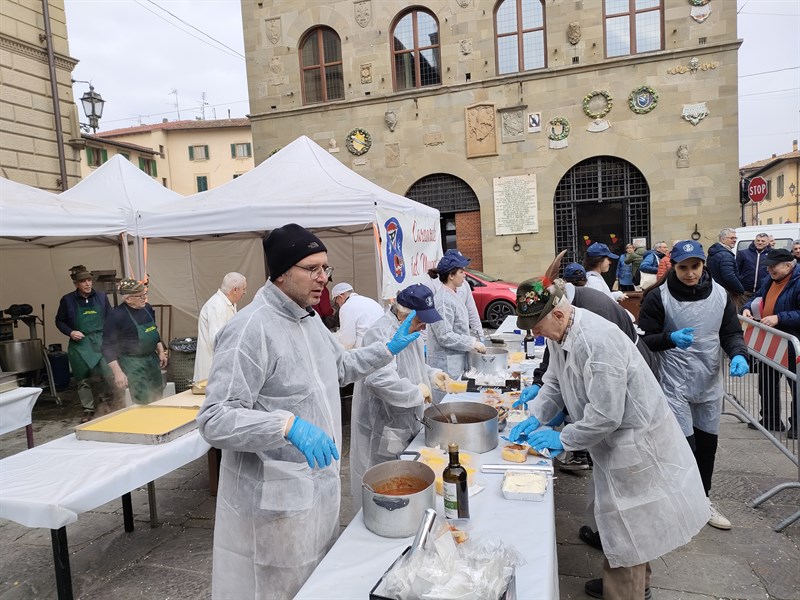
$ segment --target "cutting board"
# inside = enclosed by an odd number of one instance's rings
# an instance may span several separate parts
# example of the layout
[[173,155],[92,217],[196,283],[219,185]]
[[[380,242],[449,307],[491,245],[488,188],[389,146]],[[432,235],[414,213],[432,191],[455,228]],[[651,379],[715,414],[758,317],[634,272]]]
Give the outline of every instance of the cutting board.
[[78,426],[75,429],[76,437],[81,440],[138,444],[159,444],[171,441],[197,428],[196,417],[200,408],[194,407],[136,405],[112,413]]

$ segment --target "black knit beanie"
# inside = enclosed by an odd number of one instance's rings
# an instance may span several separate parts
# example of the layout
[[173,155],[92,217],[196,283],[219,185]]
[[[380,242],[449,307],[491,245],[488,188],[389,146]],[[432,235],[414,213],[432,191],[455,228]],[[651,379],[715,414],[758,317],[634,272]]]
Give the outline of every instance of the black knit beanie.
[[270,274],[270,280],[274,281],[305,257],[320,252],[327,252],[326,247],[318,237],[302,226],[292,223],[273,230],[263,241],[263,247]]

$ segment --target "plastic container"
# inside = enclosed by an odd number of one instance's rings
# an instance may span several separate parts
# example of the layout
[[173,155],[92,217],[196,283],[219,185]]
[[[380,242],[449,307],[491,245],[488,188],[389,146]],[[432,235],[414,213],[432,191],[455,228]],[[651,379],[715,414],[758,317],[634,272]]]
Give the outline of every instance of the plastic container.
[[513,471],[509,470],[504,473],[502,487],[502,491],[504,498],[511,500],[536,501],[542,501],[546,494],[550,479],[546,474],[539,472],[535,472]]

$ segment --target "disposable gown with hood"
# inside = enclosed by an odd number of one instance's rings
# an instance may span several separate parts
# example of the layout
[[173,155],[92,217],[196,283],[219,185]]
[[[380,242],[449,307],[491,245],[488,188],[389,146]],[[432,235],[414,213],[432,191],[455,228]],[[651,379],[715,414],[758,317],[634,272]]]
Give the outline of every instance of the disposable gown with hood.
[[[370,467],[383,462],[396,459],[398,453],[404,450],[420,430],[424,399],[418,386],[421,382],[433,390],[432,378],[439,370],[425,364],[422,339],[417,339],[393,359],[390,364],[374,372],[355,384],[352,403],[350,461],[351,483],[354,511],[361,509],[361,486],[363,475]],[[400,324],[396,316],[390,312],[379,319],[364,335],[365,344],[392,338]]]
[[197,418],[201,435],[213,446],[225,450],[221,466],[214,535],[212,593],[214,599],[292,598],[331,546],[338,531],[340,499],[339,461],[326,468],[310,469],[303,454],[284,437],[283,431],[289,415],[295,415],[319,427],[334,440],[341,454],[342,438],[339,388],[391,362],[384,340],[356,350],[344,351],[318,317],[300,307],[269,281],[246,308],[233,317],[218,336],[204,404]]
[[[473,348],[476,340],[470,335],[468,310],[464,304],[451,289],[444,285],[435,293],[434,304],[442,319],[427,328],[427,361],[430,366],[445,372],[457,380],[469,366],[468,355]],[[445,394],[437,390],[432,390],[434,402],[440,402]]]
[[544,424],[566,407],[575,422],[565,426],[560,436],[565,450],[588,450],[594,462],[593,474],[595,491],[594,514],[603,543],[604,552],[612,568],[634,566],[653,560],[687,543],[706,523],[711,513],[693,454],[668,406],[663,392],[635,346],[616,325],[583,309],[575,308],[574,322],[563,343],[547,342],[551,357],[543,386],[531,406],[533,413]]

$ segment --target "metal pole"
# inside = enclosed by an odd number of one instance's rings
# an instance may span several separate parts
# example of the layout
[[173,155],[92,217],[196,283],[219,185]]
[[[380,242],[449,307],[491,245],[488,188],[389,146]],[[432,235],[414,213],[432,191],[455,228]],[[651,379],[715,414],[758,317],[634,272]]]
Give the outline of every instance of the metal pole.
[[56,139],[59,163],[60,175],[60,182],[61,190],[64,191],[68,189],[68,185],[66,163],[64,152],[64,139],[61,118],[60,104],[54,54],[53,49],[48,0],[42,0],[46,47],[47,53],[51,91],[53,99],[53,111],[55,123]]

